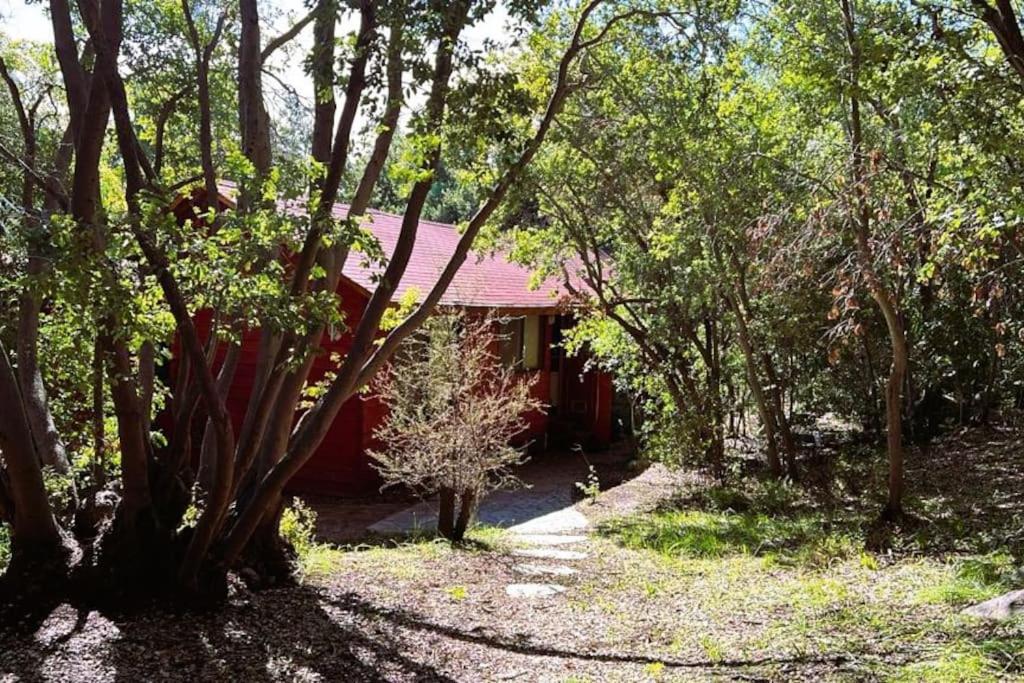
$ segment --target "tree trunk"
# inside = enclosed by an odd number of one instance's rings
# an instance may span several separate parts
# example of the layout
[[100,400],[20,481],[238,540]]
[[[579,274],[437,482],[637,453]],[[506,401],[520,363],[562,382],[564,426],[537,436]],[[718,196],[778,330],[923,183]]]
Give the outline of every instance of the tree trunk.
[[474,490],[466,489],[461,494],[460,507],[458,516],[456,520],[452,531],[451,540],[458,542],[462,541],[476,511],[477,503],[477,494]]
[[94,482],[97,488],[103,488],[106,484],[105,457],[105,430],[104,407],[105,403],[104,394],[105,380],[103,350],[101,341],[98,336],[93,345],[92,374],[92,407],[91,416],[93,451],[92,471]]
[[239,65],[238,91],[239,97],[239,118],[243,153],[252,163],[261,178],[271,167],[271,156],[269,119],[264,102],[262,86],[262,67],[260,27],[260,20],[257,0],[240,0],[239,7],[240,32],[238,61]]
[[12,567],[23,556],[29,565],[53,559],[61,546],[60,531],[50,507],[39,461],[15,373],[6,350],[0,341],[0,407],[0,451],[3,455],[9,484],[10,506],[9,516],[13,519],[12,530]]
[[284,499],[279,496],[271,505],[246,547],[241,564],[244,568],[241,573],[252,588],[263,588],[293,584],[295,578],[295,561],[296,557],[294,549],[280,534],[280,523],[284,508]]
[[974,6],[981,10],[981,18],[989,27],[1000,46],[1008,63],[1024,82],[1024,40],[1011,0],[995,0],[995,6],[990,5],[988,0],[973,0]]
[[853,189],[856,201],[856,213],[852,217],[859,260],[870,294],[884,316],[891,345],[892,359],[886,393],[887,448],[889,465],[888,498],[883,514],[884,519],[896,519],[902,515],[902,500],[904,488],[904,469],[902,439],[902,393],[908,365],[908,351],[905,332],[895,298],[876,271],[874,263],[875,255],[870,242],[872,212],[868,199],[868,183],[859,98],[859,76],[861,49],[857,39],[855,19],[850,0],[841,0],[844,29],[850,57],[850,136]]
[[124,512],[131,518],[150,507],[152,501],[150,496],[148,462],[149,457],[147,437],[142,428],[143,422],[129,354],[123,343],[114,344],[105,340],[104,346],[111,349],[109,356],[109,367],[111,394],[118,423],[118,434],[120,446]]
[[784,457],[788,476],[792,479],[797,479],[799,474],[796,459],[796,445],[789,419],[785,410],[782,387],[775,369],[771,354],[765,351],[762,355],[767,379],[770,384],[769,392],[771,396],[778,428],[782,441]]
[[902,328],[890,329],[893,358],[887,385],[886,404],[887,428],[887,447],[889,463],[888,492],[887,504],[882,516],[888,519],[898,519],[902,514],[902,501],[904,489],[904,464],[902,440],[902,389],[908,361],[906,345],[902,335]]
[[768,403],[758,374],[757,357],[753,348],[744,313],[740,307],[735,295],[725,295],[727,300],[735,315],[737,322],[738,339],[743,352],[749,388],[759,415],[764,433],[769,469],[772,475],[777,478],[782,477],[783,471],[777,448],[775,432],[775,417],[774,412]]
[[[43,464],[51,467],[63,474],[70,470],[68,459],[48,406],[47,394],[37,359],[37,349],[40,311],[42,299],[31,283],[25,290],[21,298],[19,317],[18,344],[18,375],[23,394],[28,421],[38,448],[38,455]],[[41,276],[44,270],[43,259],[33,252],[29,258],[27,271],[30,278]]]
[[455,528],[455,502],[456,495],[454,490],[450,488],[442,488],[439,493],[438,525],[437,529],[439,534],[447,539],[454,540]]

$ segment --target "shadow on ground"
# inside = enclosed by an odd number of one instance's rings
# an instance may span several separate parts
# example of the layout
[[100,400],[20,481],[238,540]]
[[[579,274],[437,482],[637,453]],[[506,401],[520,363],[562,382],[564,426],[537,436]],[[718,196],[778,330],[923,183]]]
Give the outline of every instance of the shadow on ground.
[[197,681],[228,680],[253,681],[312,680],[387,681],[417,680],[444,681],[453,679],[416,660],[389,621],[377,615],[372,607],[357,600],[329,600],[318,589],[300,587],[270,591],[234,600],[222,609],[203,613],[176,613],[158,609],[136,614],[108,613],[59,605],[42,623],[5,621],[0,633],[0,679],[13,674],[14,680],[107,681]]
[[155,610],[135,615],[104,613],[60,604],[44,621],[25,633],[16,624],[6,623],[0,633],[0,676],[27,681],[222,681],[339,680],[350,681],[463,681],[423,660],[437,660],[437,653],[456,648],[480,649],[482,657],[496,657],[516,672],[509,656],[555,660],[584,664],[685,669],[743,670],[782,665],[837,666],[847,659],[846,653],[727,660],[687,659],[657,657],[642,653],[589,651],[557,647],[531,638],[438,622],[411,610],[379,606],[351,593],[334,593],[308,586],[270,591],[233,602],[221,611],[194,614]]

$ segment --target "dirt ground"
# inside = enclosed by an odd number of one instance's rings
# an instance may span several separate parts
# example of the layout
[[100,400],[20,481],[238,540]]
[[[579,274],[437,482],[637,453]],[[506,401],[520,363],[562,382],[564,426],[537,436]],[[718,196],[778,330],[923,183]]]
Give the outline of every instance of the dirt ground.
[[328,551],[326,570],[308,575],[301,586],[251,594],[237,587],[225,609],[200,615],[155,611],[140,615],[107,614],[61,606],[40,623],[0,624],[0,681],[560,681],[762,680],[766,681],[957,680],[1023,680],[1024,623],[994,624],[958,616],[963,605],[998,591],[1003,585],[963,572],[973,562],[1019,566],[1024,540],[1024,448],[1018,435],[1001,431],[952,435],[926,454],[912,454],[908,472],[915,516],[912,544],[888,540],[868,551],[869,532],[841,523],[844,513],[875,503],[885,470],[876,451],[852,456],[853,466],[825,462],[836,484],[818,485],[809,473],[799,501],[828,499],[828,524],[811,521],[804,532],[825,528],[809,560],[792,547],[769,553],[758,547],[733,550],[734,536],[718,533],[714,553],[651,550],[635,545],[636,536],[615,530],[616,520],[656,520],[649,510],[685,506],[680,514],[721,521],[738,519],[730,513],[699,511],[705,478],[656,466],[578,506],[595,524],[562,594],[543,599],[512,598],[505,589],[520,580],[516,541],[498,529],[478,529],[469,548],[455,549],[437,541],[369,542]]

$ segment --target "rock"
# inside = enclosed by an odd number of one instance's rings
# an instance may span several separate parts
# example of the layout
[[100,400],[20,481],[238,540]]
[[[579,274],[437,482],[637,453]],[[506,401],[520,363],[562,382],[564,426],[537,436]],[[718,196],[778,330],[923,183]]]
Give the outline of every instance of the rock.
[[514,534],[512,537],[514,541],[529,545],[540,546],[548,546],[565,545],[584,542],[587,540],[587,536],[577,535],[545,534]]
[[1008,593],[962,610],[963,614],[980,618],[999,620],[1006,620],[1024,614],[1024,589]]
[[506,586],[506,592],[510,597],[519,598],[541,598],[552,597],[566,591],[565,587],[558,585],[552,584],[523,583],[525,584],[513,584]]
[[545,575],[562,576],[568,576],[578,573],[576,569],[564,566],[552,565],[551,566],[545,565],[520,564],[513,567],[513,571],[526,575],[533,576]]
[[585,553],[574,551],[550,548],[530,548],[513,551],[515,556],[557,560],[583,560],[589,556]]

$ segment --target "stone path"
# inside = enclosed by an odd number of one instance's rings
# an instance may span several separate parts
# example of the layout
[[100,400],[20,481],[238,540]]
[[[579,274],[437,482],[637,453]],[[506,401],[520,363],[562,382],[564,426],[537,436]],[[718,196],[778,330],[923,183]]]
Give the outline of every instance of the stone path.
[[[510,528],[511,541],[519,547],[513,553],[515,557],[566,562],[579,562],[587,559],[589,555],[584,550],[588,542],[587,535],[559,533],[568,530],[586,529],[586,519],[576,509],[571,509],[583,519],[583,527],[563,524],[570,518],[567,514],[552,513]],[[514,583],[506,586],[506,594],[513,598],[551,598],[566,592],[567,587],[558,583]],[[515,573],[531,577],[548,577],[550,581],[559,578],[564,579],[578,573],[578,569],[562,564],[538,564],[522,562],[512,566]],[[562,547],[571,545],[572,549]]]
[[[567,485],[557,485],[552,484],[511,491],[498,491],[490,494],[482,501],[475,520],[481,524],[509,527],[523,534],[542,534],[561,533],[585,528],[588,522],[585,516],[573,507],[571,483]],[[437,518],[437,503],[433,501],[424,501],[386,517],[369,526],[371,532],[382,534],[406,533],[419,529],[432,530],[436,528]]]
[[[517,599],[550,599],[568,591],[566,583],[579,572],[578,565],[588,559],[588,518],[575,507],[573,500],[575,482],[583,480],[586,470],[581,467],[583,461],[568,460],[562,463],[550,463],[534,472],[535,477],[523,477],[530,486],[516,490],[492,492],[483,500],[476,516],[479,523],[507,528],[512,542],[516,548],[512,554],[518,561],[511,569],[524,581],[508,584],[505,589],[508,596]],[[425,501],[389,515],[368,527],[371,532],[388,535],[436,529],[437,501]]]
[[[521,562],[513,566],[513,571],[525,578],[534,578],[535,582],[511,583],[505,587],[507,596],[517,599],[547,599],[565,593],[569,587],[553,581],[573,576],[579,570],[561,563],[581,562],[589,557],[584,550],[589,538],[584,534],[590,523],[574,505],[572,498],[573,482],[554,478],[524,489],[494,492],[485,498],[477,514],[477,521],[485,524],[508,527],[511,542],[517,547],[512,553],[517,558],[550,561],[546,564]],[[436,501],[425,501],[387,517],[368,527],[372,532],[384,534],[405,533],[419,528],[436,529]],[[536,582],[546,578],[549,582]]]

